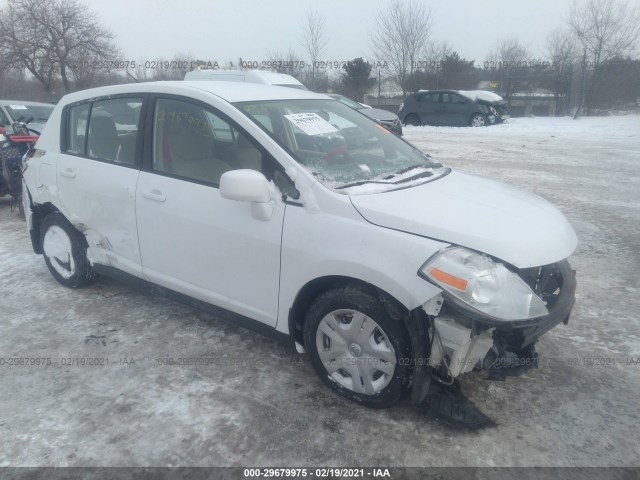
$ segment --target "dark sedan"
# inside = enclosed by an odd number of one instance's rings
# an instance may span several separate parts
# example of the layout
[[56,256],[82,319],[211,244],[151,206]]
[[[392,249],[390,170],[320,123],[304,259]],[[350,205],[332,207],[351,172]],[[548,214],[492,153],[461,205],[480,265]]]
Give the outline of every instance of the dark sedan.
[[507,103],[499,96],[491,92],[482,91],[422,90],[408,96],[401,105],[398,115],[405,125],[467,126],[480,127],[504,122],[508,117]]

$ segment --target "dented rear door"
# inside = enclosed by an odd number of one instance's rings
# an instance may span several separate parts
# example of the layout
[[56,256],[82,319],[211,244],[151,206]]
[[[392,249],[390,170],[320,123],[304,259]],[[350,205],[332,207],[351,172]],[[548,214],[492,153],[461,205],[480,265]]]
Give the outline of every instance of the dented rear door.
[[115,267],[140,277],[142,273],[135,214],[135,192],[141,164],[141,147],[137,148],[138,122],[143,101],[142,96],[101,100],[70,106],[66,114],[66,133],[65,144],[58,158],[56,172],[59,204],[66,218],[84,234],[89,245],[88,254],[91,262]]

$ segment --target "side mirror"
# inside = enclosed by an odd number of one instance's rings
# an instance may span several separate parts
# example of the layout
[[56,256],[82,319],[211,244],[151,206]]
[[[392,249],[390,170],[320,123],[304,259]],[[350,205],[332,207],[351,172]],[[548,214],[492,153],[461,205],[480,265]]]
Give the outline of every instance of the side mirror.
[[220,183],[220,193],[223,198],[232,200],[265,203],[271,201],[271,196],[269,183],[264,175],[258,171],[247,169],[240,169],[226,172],[221,176]]
[[273,213],[274,207],[270,201],[271,195],[270,184],[264,175],[257,171],[249,169],[240,169],[226,172],[221,176],[220,183],[220,195],[224,198],[239,201],[252,202],[251,209],[253,217],[259,220],[269,221]]

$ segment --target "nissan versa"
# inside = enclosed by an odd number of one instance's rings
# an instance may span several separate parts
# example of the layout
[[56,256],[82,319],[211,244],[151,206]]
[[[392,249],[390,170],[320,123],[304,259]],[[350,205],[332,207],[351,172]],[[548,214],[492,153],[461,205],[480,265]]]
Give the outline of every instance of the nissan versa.
[[111,86],[69,94],[58,103],[35,147],[24,157],[24,206],[34,251],[42,255],[53,277],[66,287],[81,287],[101,273],[129,280],[236,321],[292,340],[299,352],[307,351],[319,376],[334,392],[370,407],[386,407],[410,392],[413,402],[422,402],[430,384],[450,384],[469,371],[535,357],[534,344],[547,330],[568,319],[574,302],[575,276],[566,259],[576,249],[577,237],[564,216],[547,201],[505,185],[449,169],[362,114],[327,96],[295,89],[244,83],[184,81]]

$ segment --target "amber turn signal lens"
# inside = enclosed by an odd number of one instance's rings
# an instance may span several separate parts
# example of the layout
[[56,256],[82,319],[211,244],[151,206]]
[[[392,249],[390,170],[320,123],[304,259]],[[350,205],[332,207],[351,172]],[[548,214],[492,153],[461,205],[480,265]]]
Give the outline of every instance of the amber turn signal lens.
[[432,268],[429,272],[432,277],[436,280],[464,292],[467,288],[468,282],[465,280],[445,272],[436,268]]

